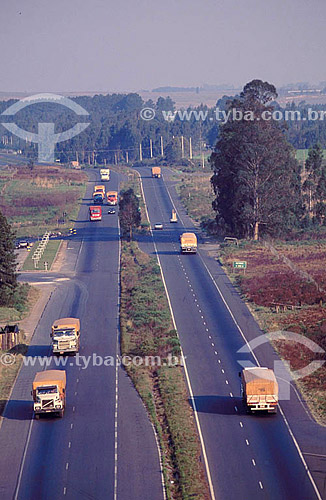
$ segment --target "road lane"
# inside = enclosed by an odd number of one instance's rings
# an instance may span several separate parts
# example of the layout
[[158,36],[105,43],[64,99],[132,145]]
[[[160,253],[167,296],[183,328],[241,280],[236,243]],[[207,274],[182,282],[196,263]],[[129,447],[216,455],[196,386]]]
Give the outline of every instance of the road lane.
[[[203,434],[215,491],[218,498],[318,498],[281,415],[248,416],[244,413],[239,396],[238,362],[239,356],[237,352],[244,342],[199,255],[179,255],[178,235],[185,230],[181,223],[169,224],[172,205],[162,179],[151,179],[149,168],[140,168],[151,223],[164,222],[164,231],[153,232],[168,289],[181,341],[187,360],[187,364]],[[257,356],[265,353],[268,366],[277,357],[269,345],[257,350]],[[241,299],[229,285],[229,294],[232,298],[232,307],[237,315]],[[153,253],[152,243],[143,243],[143,248]],[[254,321],[247,316],[247,327],[253,326]],[[187,229],[194,230],[190,220],[186,220]],[[323,430],[318,426],[319,435],[324,435]]]

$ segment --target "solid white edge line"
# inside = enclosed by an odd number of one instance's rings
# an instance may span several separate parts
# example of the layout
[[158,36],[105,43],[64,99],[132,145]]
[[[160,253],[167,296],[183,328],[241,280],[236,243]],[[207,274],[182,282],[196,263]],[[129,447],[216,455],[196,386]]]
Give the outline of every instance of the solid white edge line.
[[[282,409],[279,403],[279,409],[291,437],[297,450],[304,467],[311,482],[315,492],[318,500],[323,500],[321,496],[313,478],[305,460],[302,452],[296,439],[290,426]],[[241,335],[250,351],[258,366],[261,366],[256,356],[252,350],[240,326],[236,320],[233,314],[217,284],[215,280],[199,252],[197,253],[214,284],[229,313],[231,317],[238,329]],[[166,190],[168,194],[174,209],[176,208],[168,188],[165,183]],[[184,227],[185,227],[184,223],[181,217],[178,217]]]
[[119,329],[120,307],[120,277],[121,255],[121,236],[120,229],[119,216],[118,219],[118,263],[118,297],[117,324],[116,333],[116,359],[115,382],[115,405],[114,426],[115,430],[114,437],[114,448],[115,452],[114,457],[114,500],[117,500],[118,472],[118,456],[116,451],[118,448],[118,409],[119,397],[118,388],[119,376],[118,369],[119,365],[118,361],[119,355]]
[[[186,362],[180,341],[180,347],[183,363],[184,370],[186,378],[191,401],[192,403],[195,417],[198,433],[199,434],[206,471],[211,496],[212,500],[215,500],[215,495],[210,472],[206,451],[203,437],[199,420],[196,406],[188,372]],[[173,324],[179,338],[176,324],[172,306],[169,295],[165,280],[163,271],[157,249],[154,239],[153,239],[153,243],[156,256],[160,269],[160,271],[168,302]],[[142,192],[145,206],[148,219],[150,221],[148,216],[147,205],[140,174],[139,173],[141,188]],[[152,230],[151,230],[151,234],[153,238]]]
[[25,444],[24,451],[20,468],[16,487],[14,496],[14,500],[17,500],[19,492],[22,476],[28,447],[31,436],[32,428],[34,420],[33,417],[30,422],[27,439]]

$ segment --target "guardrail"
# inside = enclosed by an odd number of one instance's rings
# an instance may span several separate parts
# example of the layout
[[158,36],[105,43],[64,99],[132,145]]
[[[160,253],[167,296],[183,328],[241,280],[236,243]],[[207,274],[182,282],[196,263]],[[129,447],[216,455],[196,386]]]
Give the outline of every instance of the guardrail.
[[50,235],[50,231],[46,231],[34,252],[31,258],[34,262],[34,266],[36,270],[39,266],[39,262],[45,250],[49,240]]

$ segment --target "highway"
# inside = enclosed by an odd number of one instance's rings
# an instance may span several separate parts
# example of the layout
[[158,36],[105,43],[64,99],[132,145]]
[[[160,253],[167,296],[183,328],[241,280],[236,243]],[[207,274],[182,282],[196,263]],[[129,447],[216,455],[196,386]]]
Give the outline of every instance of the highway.
[[[49,276],[57,285],[40,319],[25,359],[31,364],[23,366],[17,379],[9,402],[6,407],[0,433],[0,500],[19,499],[109,499],[152,498],[163,499],[163,494],[160,463],[155,435],[142,403],[125,372],[115,362],[119,349],[118,313],[119,309],[119,235],[117,214],[107,215],[107,206],[103,207],[103,217],[101,222],[89,222],[88,213],[95,177],[92,173],[92,181],[88,183],[86,196],[82,203],[76,225],[77,233],[69,242],[65,264],[61,272],[53,275],[43,273],[23,275],[31,281],[49,281]],[[39,356],[45,357],[50,355],[50,338],[51,324],[55,319],[67,316],[79,317],[81,321],[81,341],[80,358],[71,356],[57,359],[66,361],[65,369],[67,374],[67,406],[63,419],[46,416],[37,421],[33,419],[33,407],[31,395],[31,387],[34,374],[43,369]],[[118,190],[119,176],[113,172],[109,187]],[[54,358],[50,358],[49,369],[57,368]]]
[[[160,261],[174,316],[186,360],[187,369],[194,398],[193,404],[196,409],[207,457],[207,467],[212,483],[211,490],[216,499],[235,499],[240,500],[257,499],[287,499],[306,500],[326,498],[326,469],[325,465],[326,429],[313,422],[303,403],[291,387],[289,400],[281,401],[281,412],[276,415],[247,415],[242,405],[238,373],[241,367],[237,360],[244,360],[272,368],[279,358],[268,342],[254,350],[255,360],[250,352],[246,354],[238,353],[239,349],[262,333],[243,302],[218,263],[201,250],[195,255],[181,255],[179,249],[179,235],[186,230],[194,231],[194,226],[180,204],[166,168],[164,175],[166,179],[152,179],[149,167],[139,167],[151,225],[161,221],[164,226],[163,231],[153,231],[153,239],[142,239],[141,248],[149,253],[157,253]],[[179,217],[178,224],[169,224],[174,201]]]

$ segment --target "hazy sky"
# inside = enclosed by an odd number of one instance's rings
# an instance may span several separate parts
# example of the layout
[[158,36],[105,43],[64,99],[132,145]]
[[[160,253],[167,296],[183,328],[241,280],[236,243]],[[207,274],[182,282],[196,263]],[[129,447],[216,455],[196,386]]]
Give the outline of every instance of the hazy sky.
[[318,82],[326,79],[325,63],[326,43],[326,0],[161,0],[0,0],[0,91],[56,92],[65,91],[118,91],[148,89],[163,85],[196,86],[205,83],[213,84],[226,83],[242,86],[253,78],[267,80],[277,85],[300,81]]

